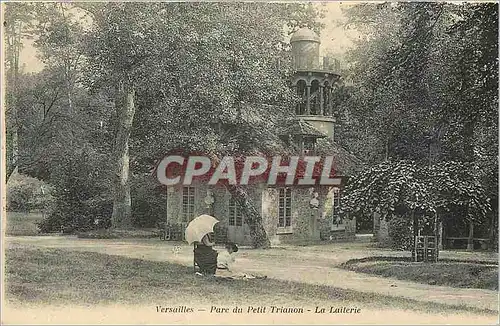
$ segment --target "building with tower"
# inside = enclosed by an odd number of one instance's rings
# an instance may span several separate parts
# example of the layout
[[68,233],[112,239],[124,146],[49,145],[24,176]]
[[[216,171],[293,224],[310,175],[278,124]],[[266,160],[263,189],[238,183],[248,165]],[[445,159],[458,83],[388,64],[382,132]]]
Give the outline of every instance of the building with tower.
[[[334,157],[334,164],[338,181],[335,186],[270,186],[264,183],[248,186],[249,194],[254,204],[261,212],[264,226],[272,244],[287,243],[305,243],[323,240],[347,239],[355,236],[356,222],[343,214],[341,207],[341,195],[345,177],[351,174],[360,163],[358,159],[335,143],[335,108],[333,104],[333,94],[341,79],[339,74],[335,71],[338,67],[335,62],[326,57],[320,60],[320,38],[316,33],[306,27],[295,32],[290,39],[294,73],[290,84],[300,99],[295,108],[295,115],[284,122],[279,134],[284,146],[293,147],[299,156],[312,156],[320,152]],[[216,227],[227,239],[242,245],[251,244],[250,231],[240,208],[229,192],[225,189],[212,187],[207,184],[200,183],[188,186],[167,188],[167,223],[186,225],[193,218],[201,214],[210,214],[220,220]]]

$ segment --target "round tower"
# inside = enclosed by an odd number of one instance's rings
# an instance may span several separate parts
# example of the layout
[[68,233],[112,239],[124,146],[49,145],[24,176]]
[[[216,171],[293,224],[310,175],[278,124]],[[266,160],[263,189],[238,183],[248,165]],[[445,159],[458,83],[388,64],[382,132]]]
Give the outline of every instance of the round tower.
[[318,35],[313,31],[307,28],[301,28],[292,35],[290,42],[292,50],[292,56],[294,63],[295,69],[300,70],[315,69],[319,68],[319,55],[320,39]]
[[320,46],[320,38],[315,32],[307,28],[301,28],[294,33],[290,40],[292,51],[293,64],[295,71],[292,81],[292,85],[300,100],[296,107],[296,117],[308,123],[333,140],[335,119],[333,115],[334,109],[332,106],[332,96],[333,90],[340,78],[331,68],[328,57],[324,57],[321,65],[319,56]]

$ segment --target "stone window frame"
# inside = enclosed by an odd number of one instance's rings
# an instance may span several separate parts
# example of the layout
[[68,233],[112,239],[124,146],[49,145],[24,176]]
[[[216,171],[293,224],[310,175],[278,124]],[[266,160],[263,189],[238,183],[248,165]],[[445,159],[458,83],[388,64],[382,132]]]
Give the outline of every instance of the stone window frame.
[[[292,221],[292,189],[289,187],[282,187],[278,189],[278,203],[277,201],[278,209],[278,217],[277,230],[277,234],[284,234],[293,232]],[[280,204],[282,198],[283,200],[283,205]]]
[[181,210],[182,218],[182,222],[188,222],[194,217],[195,211],[196,190],[195,187],[191,186],[184,186],[182,190],[181,199],[181,203],[182,205]]
[[244,218],[242,210],[240,206],[233,196],[229,196],[228,207],[228,225],[231,226],[239,226],[239,227],[243,226],[244,222]]

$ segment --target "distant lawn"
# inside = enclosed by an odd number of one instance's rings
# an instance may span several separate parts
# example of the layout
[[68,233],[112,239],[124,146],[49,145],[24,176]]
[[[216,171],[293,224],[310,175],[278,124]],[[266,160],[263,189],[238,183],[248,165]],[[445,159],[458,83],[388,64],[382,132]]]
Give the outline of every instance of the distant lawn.
[[[7,212],[6,226],[6,235],[13,236],[24,236],[45,235],[38,232],[37,223],[43,220],[43,214],[39,212]],[[103,229],[84,232],[77,232],[77,236],[80,238],[97,239],[108,239],[131,238],[153,238],[159,236],[155,233],[157,230],[153,228],[136,228],[131,230],[111,230]],[[59,234],[58,231],[52,234]]]
[[494,290],[498,290],[498,265],[486,262],[471,262],[447,260],[438,261],[437,263],[419,263],[408,261],[410,259],[392,259],[372,257],[365,259],[353,259],[343,264],[342,267],[353,271],[410,281],[433,285],[441,285],[462,288],[476,288]]
[[7,212],[6,217],[6,235],[17,236],[24,236],[39,235],[38,229],[36,223],[42,221],[43,217],[42,213],[36,212],[31,213],[25,212]]
[[456,309],[485,314],[497,314],[493,311],[464,307],[422,302],[408,299],[346,290],[330,287],[267,279],[261,280],[234,280],[210,279],[193,275],[191,267],[163,262],[155,262],[89,252],[78,252],[56,249],[37,249],[24,247],[6,249],[6,298],[8,302],[30,304],[66,304],[75,303],[92,305],[110,303],[130,303],[134,304],[166,302],[174,300],[178,303],[221,303],[267,305],[301,304],[306,307],[321,304],[360,305],[370,308],[405,309],[435,313],[440,312],[457,313]]
[[136,228],[132,229],[100,229],[82,232],[77,232],[77,238],[94,239],[124,239],[122,238],[131,239],[141,239],[159,238],[159,235],[157,229],[151,228]]

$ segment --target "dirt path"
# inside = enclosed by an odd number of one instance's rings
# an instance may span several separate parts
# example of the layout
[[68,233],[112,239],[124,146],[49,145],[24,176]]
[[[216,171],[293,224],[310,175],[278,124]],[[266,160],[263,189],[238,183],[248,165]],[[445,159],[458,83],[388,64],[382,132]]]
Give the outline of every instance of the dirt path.
[[[371,248],[367,248],[366,244],[358,243],[351,244],[334,244],[325,246],[303,247],[288,247],[265,250],[251,250],[241,249],[235,267],[239,270],[264,274],[272,278],[314,284],[326,285],[340,288],[407,298],[427,302],[432,302],[498,310],[498,292],[489,290],[477,289],[461,289],[444,286],[434,286],[367,275],[337,268],[335,266],[350,259],[372,256],[402,255],[398,253]],[[97,240],[79,239],[72,237],[7,237],[6,241],[7,247],[26,246],[45,247],[97,252],[101,253],[155,261],[168,261],[190,266],[192,262],[192,247],[185,245],[180,246],[175,250],[176,244],[154,240]],[[444,252],[443,256],[453,258],[459,256],[463,258],[472,255],[468,253],[452,253]],[[494,260],[498,257],[492,253],[488,255],[476,253],[476,258]]]

